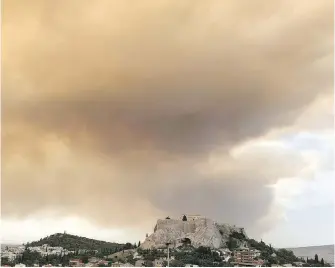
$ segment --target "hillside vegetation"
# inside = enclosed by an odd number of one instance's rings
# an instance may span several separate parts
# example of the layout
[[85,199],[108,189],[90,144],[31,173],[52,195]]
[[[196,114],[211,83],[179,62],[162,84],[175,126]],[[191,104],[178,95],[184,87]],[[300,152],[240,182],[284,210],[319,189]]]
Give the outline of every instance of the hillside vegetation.
[[[161,258],[166,258],[167,254],[163,249],[142,249],[139,242],[137,245],[129,243],[123,244],[114,243],[87,238],[74,235],[57,233],[26,245],[27,248],[12,261],[5,257],[1,258],[1,263],[13,266],[17,264],[22,263],[28,266],[50,264],[53,266],[69,266],[70,259],[80,259],[85,264],[89,263],[90,257],[95,257],[101,260],[105,260],[108,264],[104,264],[92,263],[98,266],[111,266],[113,262],[129,263],[135,265],[136,259],[134,255],[136,251],[141,257],[146,267],[154,267],[154,261]],[[231,267],[235,259],[235,249],[242,247],[247,247],[259,250],[260,254],[255,260],[260,259],[264,261],[263,266],[270,267],[273,265],[279,265],[290,264],[294,266],[296,262],[300,262],[303,267],[330,267],[331,265],[315,254],[314,258],[311,258],[306,261],[296,256],[292,251],[285,249],[276,249],[262,241],[258,241],[250,239],[243,234],[236,232],[232,232],[229,237],[227,243],[228,248],[233,252],[230,256],[225,256],[219,251],[214,250],[209,247],[192,247],[190,239],[185,238],[180,246],[170,249],[170,256],[173,256],[170,262],[170,267],[184,267],[188,265],[197,265],[201,267]],[[67,255],[63,254],[52,254],[42,255],[37,252],[32,251],[27,247],[34,246],[41,246],[45,244],[54,247],[58,246],[71,251]],[[167,265],[166,259],[163,264]]]
[[54,247],[63,247],[63,248],[71,251],[75,251],[80,249],[93,250],[109,249],[114,252],[122,249],[126,245],[122,244],[114,243],[103,241],[88,238],[69,234],[56,233],[56,234],[51,235],[41,239],[39,241],[35,241],[27,244],[26,246],[29,247],[41,246],[45,244]]

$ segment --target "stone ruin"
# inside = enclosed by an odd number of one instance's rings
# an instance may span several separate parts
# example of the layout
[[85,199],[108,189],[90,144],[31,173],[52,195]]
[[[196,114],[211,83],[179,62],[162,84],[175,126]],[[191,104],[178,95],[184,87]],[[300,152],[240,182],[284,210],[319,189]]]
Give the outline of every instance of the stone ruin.
[[234,232],[242,233],[247,237],[243,228],[239,228],[228,224],[221,224],[200,215],[185,215],[188,220],[182,221],[184,215],[179,219],[168,218],[164,219],[159,219],[156,224],[153,233],[147,237],[140,247],[143,249],[166,248],[166,243],[170,243],[170,247],[174,248],[183,245],[185,241],[189,241],[193,247],[205,246],[215,249],[225,247],[230,235]]

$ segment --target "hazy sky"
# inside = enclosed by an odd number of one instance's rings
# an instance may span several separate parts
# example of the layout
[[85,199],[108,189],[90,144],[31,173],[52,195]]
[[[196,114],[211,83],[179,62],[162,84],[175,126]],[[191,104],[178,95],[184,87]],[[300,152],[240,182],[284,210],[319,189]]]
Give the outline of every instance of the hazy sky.
[[249,235],[278,247],[288,247],[334,243],[334,175],[333,50],[333,0],[298,1],[196,0],[89,1],[83,0],[3,0],[2,49],[2,242],[23,242],[66,230],[71,233],[112,241],[136,241],[145,239],[145,232],[151,232],[157,218],[188,213],[202,214],[213,219],[245,227]]

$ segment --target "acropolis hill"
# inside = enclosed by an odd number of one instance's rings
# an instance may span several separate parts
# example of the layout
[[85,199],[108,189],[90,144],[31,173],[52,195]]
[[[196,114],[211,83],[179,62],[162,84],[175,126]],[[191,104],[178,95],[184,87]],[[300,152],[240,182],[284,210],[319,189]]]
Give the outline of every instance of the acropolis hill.
[[247,237],[243,228],[240,228],[226,224],[218,223],[211,219],[198,215],[185,215],[177,219],[172,219],[168,218],[164,219],[159,219],[154,229],[154,233],[147,237],[145,241],[141,245],[141,249],[162,248],[166,248],[166,243],[170,243],[170,247],[177,247],[183,244],[182,242],[187,238],[188,238],[192,246],[195,247],[203,246],[217,249],[225,247],[230,235],[234,232],[243,233]]

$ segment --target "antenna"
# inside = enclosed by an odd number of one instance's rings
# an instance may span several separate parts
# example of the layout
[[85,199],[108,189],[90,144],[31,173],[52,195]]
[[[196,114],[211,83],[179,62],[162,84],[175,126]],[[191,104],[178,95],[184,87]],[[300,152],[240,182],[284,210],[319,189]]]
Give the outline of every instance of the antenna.
[[167,250],[167,267],[171,266],[170,265],[169,249],[169,247],[171,243],[170,242],[166,242]]

